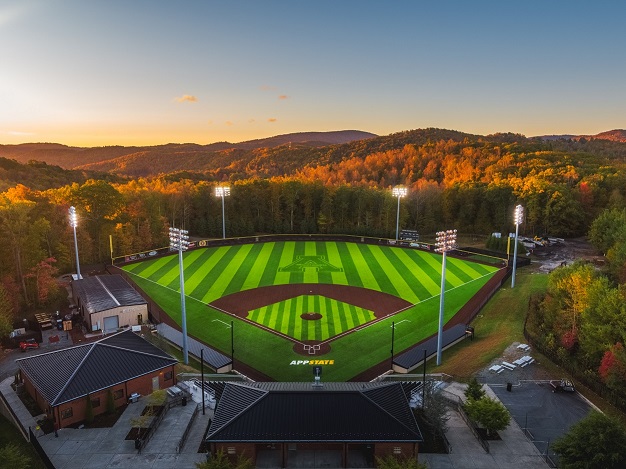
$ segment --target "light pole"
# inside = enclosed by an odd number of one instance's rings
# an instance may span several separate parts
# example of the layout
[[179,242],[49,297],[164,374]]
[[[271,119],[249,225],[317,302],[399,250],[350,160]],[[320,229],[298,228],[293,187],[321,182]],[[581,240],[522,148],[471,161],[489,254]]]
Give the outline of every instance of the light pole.
[[72,205],[69,209],[69,223],[71,227],[72,225],[74,238],[75,250],[76,262],[77,278],[80,279],[82,278],[80,271],[79,258],[77,242],[77,235],[76,231],[77,225],[77,216],[75,207]]
[[517,205],[515,209],[514,218],[514,222],[516,227],[515,236],[514,254],[513,263],[513,267],[511,281],[511,288],[514,288],[515,284],[516,269],[518,246],[518,242],[519,226],[522,222],[523,218],[523,209],[522,205]]
[[184,287],[183,251],[188,249],[189,242],[188,231],[176,228],[170,227],[169,231],[170,235],[170,249],[174,250],[174,249],[178,250],[179,260],[179,271],[180,283],[181,305],[182,327],[183,343],[183,359],[185,364],[188,364],[188,344],[186,318],[185,292]]
[[223,239],[227,238],[226,237],[225,224],[225,210],[224,199],[225,197],[230,196],[230,187],[228,186],[219,186],[215,188],[215,196],[217,197],[221,197],[222,205],[222,210],[223,232]]
[[396,242],[399,238],[399,226],[400,204],[400,199],[406,196],[408,192],[407,188],[402,186],[397,186],[392,189],[392,195],[398,199],[397,210],[396,236]]
[[446,253],[454,248],[456,244],[457,230],[449,230],[445,231],[436,232],[436,251],[442,253],[442,263],[441,286],[440,297],[439,322],[437,344],[437,365],[441,365],[442,351],[442,341],[444,317],[444,304],[445,284],[446,262]]

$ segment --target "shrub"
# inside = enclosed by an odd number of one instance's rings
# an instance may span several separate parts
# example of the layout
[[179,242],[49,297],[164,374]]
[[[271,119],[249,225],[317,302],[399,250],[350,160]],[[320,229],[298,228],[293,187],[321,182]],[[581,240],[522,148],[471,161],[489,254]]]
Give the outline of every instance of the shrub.
[[109,414],[113,414],[115,411],[115,404],[113,394],[111,390],[107,390],[106,401],[106,412]]
[[87,395],[86,398],[85,422],[86,424],[90,424],[92,423],[94,419],[93,406],[92,401],[90,395]]

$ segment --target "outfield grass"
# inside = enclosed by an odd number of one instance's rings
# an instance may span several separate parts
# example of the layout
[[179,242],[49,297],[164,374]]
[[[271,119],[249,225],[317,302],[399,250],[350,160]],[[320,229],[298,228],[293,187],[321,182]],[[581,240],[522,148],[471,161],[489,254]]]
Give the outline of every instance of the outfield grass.
[[[346,380],[389,357],[392,321],[396,321],[395,350],[400,351],[435,333],[437,329],[441,264],[441,256],[423,251],[384,246],[339,242],[312,241],[306,242],[284,241],[198,249],[184,254],[187,324],[190,335],[225,352],[230,350],[230,331],[216,321],[229,323],[233,318],[211,308],[206,304],[223,296],[245,290],[265,286],[301,283],[318,283],[359,286],[395,295],[415,305],[403,312],[332,341],[330,353],[316,358],[334,361],[333,365],[324,368],[324,379],[338,381]],[[277,380],[310,380],[310,367],[289,365],[293,361],[305,358],[293,352],[293,342],[235,318],[235,359],[240,360]],[[138,284],[180,325],[178,256],[172,255],[123,267]],[[450,319],[487,281],[497,268],[448,257],[446,278],[446,320]],[[280,303],[275,310],[256,311],[252,314],[265,317],[258,323],[271,322],[276,330],[285,331],[297,339],[296,325],[300,313],[296,298],[295,304]],[[350,311],[349,307],[334,325],[318,332],[331,337],[350,328],[349,316],[354,326],[371,320],[366,311]],[[331,311],[340,310],[339,302],[327,304]],[[301,324],[300,340],[310,340],[308,328],[304,339]]]
[[485,306],[478,317],[471,323],[475,328],[475,340],[466,340],[444,352],[442,359],[442,365],[438,367],[432,362],[427,367],[428,372],[437,373],[441,372],[449,374],[459,379],[468,379],[484,368],[495,359],[501,356],[504,350],[514,342],[524,342],[523,330],[530,297],[535,293],[544,291],[547,285],[548,275],[533,272],[529,269],[518,269],[515,289],[510,289],[510,282],[501,288]]

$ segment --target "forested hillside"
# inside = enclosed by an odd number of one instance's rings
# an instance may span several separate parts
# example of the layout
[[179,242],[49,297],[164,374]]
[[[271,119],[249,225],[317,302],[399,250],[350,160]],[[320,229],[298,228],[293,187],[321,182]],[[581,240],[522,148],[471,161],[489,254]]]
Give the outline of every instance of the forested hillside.
[[114,255],[148,250],[168,244],[168,226],[189,228],[192,237],[221,237],[221,201],[213,195],[217,184],[230,184],[232,194],[225,200],[227,236],[237,236],[264,233],[340,233],[394,237],[397,203],[390,190],[394,185],[405,185],[410,191],[400,204],[400,225],[427,235],[441,229],[455,228],[464,234],[512,231],[512,209],[519,203],[525,206],[525,219],[519,230],[525,235],[584,236],[593,220],[606,208],[623,210],[626,193],[626,144],[605,140],[553,140],[529,139],[517,134],[479,136],[441,129],[424,129],[317,148],[295,144],[252,150],[223,150],[208,163],[196,144],[179,146],[181,155],[177,157],[152,147],[145,155],[145,171],[170,165],[172,161],[188,161],[190,168],[147,177],[101,176],[37,163],[21,164],[4,158],[0,162],[0,245],[0,281],[15,298],[15,305],[45,304],[50,293],[45,279],[51,274],[72,270],[73,236],[67,222],[67,208],[74,204],[79,216],[78,239],[82,263],[105,262],[109,257],[109,235],[113,236]]

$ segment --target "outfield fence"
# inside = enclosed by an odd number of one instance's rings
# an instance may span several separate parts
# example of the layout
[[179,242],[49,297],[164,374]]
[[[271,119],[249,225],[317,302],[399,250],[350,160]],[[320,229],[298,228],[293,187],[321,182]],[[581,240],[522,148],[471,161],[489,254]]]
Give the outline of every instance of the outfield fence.
[[[189,242],[189,250],[201,248],[227,246],[255,243],[289,241],[327,241],[346,242],[377,245],[395,246],[435,252],[435,244],[422,242],[402,240],[351,235],[327,234],[273,234],[265,235],[219,239],[202,239]],[[506,254],[484,249],[460,247],[452,251],[447,252],[449,256],[463,258],[491,265],[508,265],[508,260]],[[112,265],[122,265],[171,254],[174,252],[168,247],[160,247],[152,250],[110,257]],[[518,257],[518,266],[523,265],[524,259]]]

